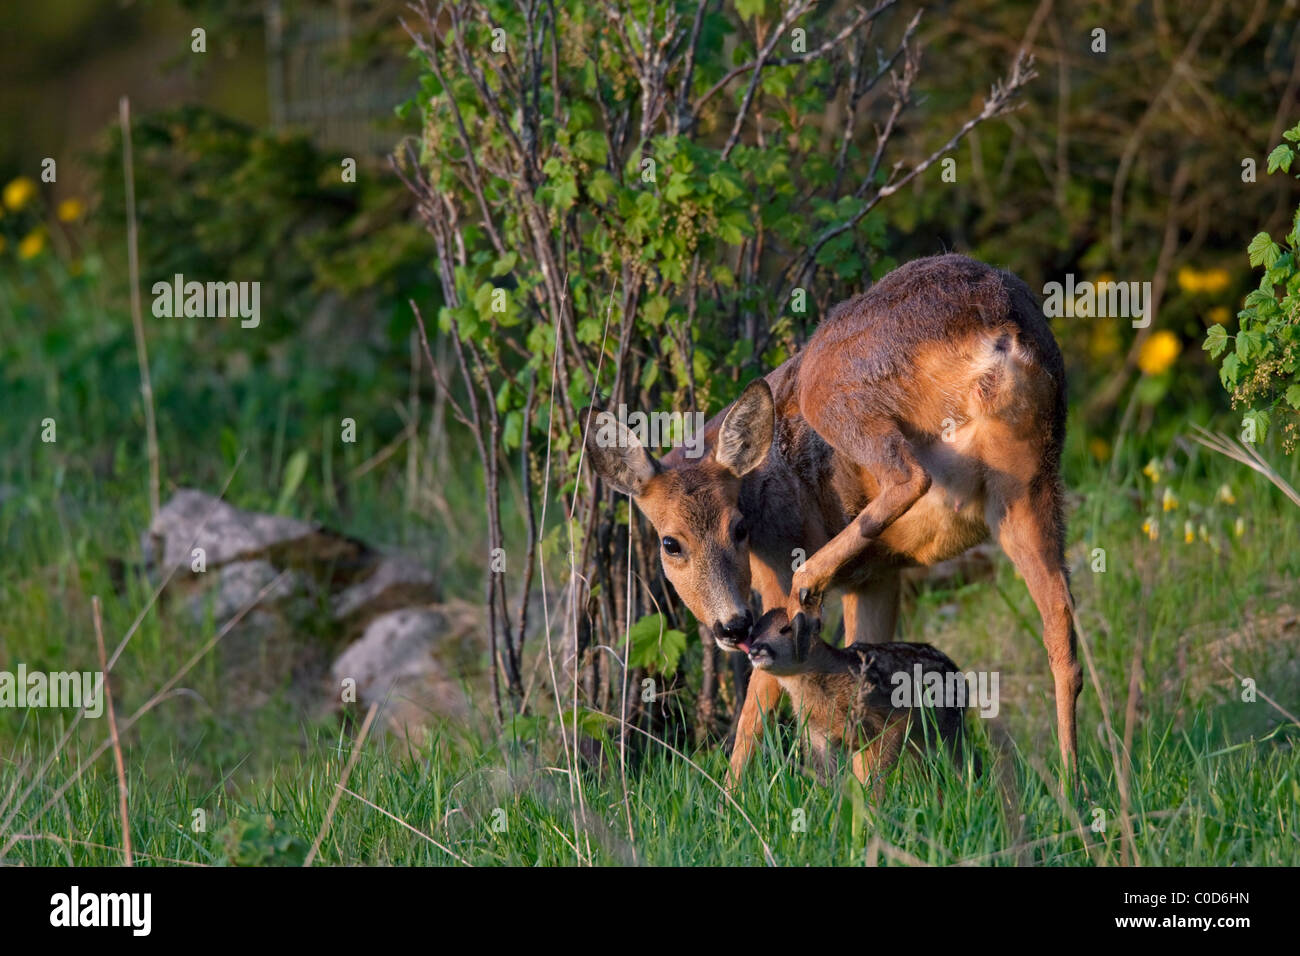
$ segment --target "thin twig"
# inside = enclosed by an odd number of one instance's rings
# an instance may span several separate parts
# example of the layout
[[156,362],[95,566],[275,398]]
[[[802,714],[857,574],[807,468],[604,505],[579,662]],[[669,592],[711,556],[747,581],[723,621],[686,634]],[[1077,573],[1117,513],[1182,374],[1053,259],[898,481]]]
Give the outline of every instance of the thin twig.
[[[1088,640],[1080,621],[1072,599],[1069,603],[1069,608],[1076,631],[1078,645],[1082,650],[1092,684],[1097,695],[1105,728],[1107,746],[1111,755],[1117,783],[1120,788],[1121,804],[1127,804],[1127,781],[1115,743],[1117,737],[1110,719],[1110,703],[1103,690],[1099,676],[1094,664]],[[1120,812],[1121,839],[1121,859],[1127,854],[1132,859],[1135,853],[1134,838],[1131,821],[1126,812]]]
[[129,97],[122,96],[119,103],[127,220],[128,264],[130,287],[130,302],[146,427],[150,479],[149,492],[152,518],[156,518],[160,509],[160,475],[159,454],[152,388],[144,332],[140,294],[140,277],[138,247],[138,234],[134,187]]
[[1193,423],[1192,428],[1197,433],[1192,436],[1194,440],[1216,452],[1247,466],[1265,477],[1288,497],[1295,505],[1300,506],[1300,495],[1255,448],[1235,441],[1220,433],[1212,433],[1198,424]]
[[92,607],[95,636],[103,683],[102,690],[104,697],[103,704],[107,713],[119,787],[119,809],[122,825],[124,864],[128,867],[133,866],[132,846],[128,810],[128,789],[112,698],[103,633],[102,623],[101,602],[96,594],[92,599]]
[[373,809],[391,819],[435,846],[466,866],[474,866],[470,862],[428,835],[394,814],[375,804],[359,794],[347,788],[342,782],[335,786],[343,792],[348,794]]
[[342,793],[346,789],[346,785],[355,764],[359,758],[361,750],[379,706],[379,701],[371,704],[343,771],[335,793],[332,796],[320,829],[303,863],[303,867],[310,867],[317,855],[324,837],[330,826]]

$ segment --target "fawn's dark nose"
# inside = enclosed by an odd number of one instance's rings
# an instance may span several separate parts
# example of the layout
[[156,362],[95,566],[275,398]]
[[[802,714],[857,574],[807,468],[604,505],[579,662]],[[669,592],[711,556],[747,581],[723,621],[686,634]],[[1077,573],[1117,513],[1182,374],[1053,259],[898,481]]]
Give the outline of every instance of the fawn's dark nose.
[[752,613],[747,609],[741,614],[735,615],[724,623],[720,622],[716,627],[717,635],[721,641],[732,645],[745,640],[749,637],[753,623]]

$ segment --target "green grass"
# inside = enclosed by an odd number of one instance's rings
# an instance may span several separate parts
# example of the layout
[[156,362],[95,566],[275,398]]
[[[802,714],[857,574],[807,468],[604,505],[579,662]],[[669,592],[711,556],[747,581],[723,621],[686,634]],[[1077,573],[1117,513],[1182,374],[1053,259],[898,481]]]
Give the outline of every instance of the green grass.
[[[305,714],[287,679],[270,676],[253,698],[217,647],[184,676],[180,688],[123,734],[131,834],[138,863],[295,863],[303,860],[339,797],[317,857],[323,864],[755,864],[970,863],[1231,865],[1300,864],[1300,730],[1281,712],[1300,713],[1300,514],[1266,480],[1179,439],[1187,419],[1157,417],[1157,426],[1135,439],[1114,471],[1085,454],[1087,436],[1073,427],[1064,471],[1071,491],[1070,548],[1075,596],[1097,679],[1087,670],[1079,710],[1081,783],[1066,801],[1058,796],[1053,694],[1032,601],[1010,565],[999,557],[994,578],[919,593],[906,603],[902,636],[938,644],[964,668],[999,672],[1001,697],[996,721],[969,721],[986,773],[976,781],[943,763],[899,768],[878,806],[843,772],[822,784],[803,772],[789,732],[770,734],[732,803],[720,790],[727,758],[717,743],[684,755],[633,734],[624,773],[616,745],[572,767],[551,714],[516,724],[520,737],[499,736],[487,722],[443,727],[414,749],[375,731],[360,748],[341,797],[338,785],[354,749],[359,720]],[[11,298],[0,298],[0,329],[27,359],[8,365],[0,482],[0,669],[95,669],[90,597],[100,596],[110,651],[150,601],[152,588],[136,564],[148,510],[140,414],[125,339],[105,347],[107,318],[88,300],[85,343],[49,345]],[[217,407],[157,376],[165,476],[215,491],[230,473],[237,449],[247,452],[228,494],[236,505],[271,510],[281,496],[284,462],[297,447],[308,450],[312,466],[285,509],[373,541],[415,549],[436,569],[448,595],[477,599],[481,524],[468,452],[427,477],[443,499],[404,512],[405,450],[330,495],[327,468],[344,475],[376,454],[400,428],[391,403],[406,401],[403,375],[338,400],[348,408],[299,408],[272,382],[253,381]],[[112,753],[89,759],[108,733],[106,720],[83,721],[60,748],[71,711],[0,709],[0,862],[50,865],[120,863],[123,841]],[[165,604],[148,612],[112,674],[118,719],[136,711],[211,636]],[[343,411],[376,424],[358,445],[326,462],[327,429]],[[39,442],[39,421],[47,414],[59,419],[59,443]],[[1300,466],[1270,449],[1286,480],[1298,484]],[[1169,460],[1157,485],[1141,471],[1151,457]],[[1117,778],[1130,736],[1127,799]],[[1117,740],[1105,740],[1100,686]],[[1259,696],[1244,701],[1240,677],[1254,680]],[[1097,547],[1105,550],[1105,573],[1090,570]],[[1151,516],[1160,522],[1155,541],[1141,527]],[[1131,815],[1131,841],[1119,817],[1126,803]],[[184,365],[166,340],[167,364]],[[1166,486],[1178,504],[1161,510]]]

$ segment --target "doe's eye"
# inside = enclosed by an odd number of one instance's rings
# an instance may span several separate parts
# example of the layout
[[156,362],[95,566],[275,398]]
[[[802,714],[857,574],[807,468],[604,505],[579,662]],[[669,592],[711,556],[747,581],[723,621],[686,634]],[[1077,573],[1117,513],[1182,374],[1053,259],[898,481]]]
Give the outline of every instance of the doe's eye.
[[674,538],[666,536],[662,540],[662,546],[665,552],[673,557],[681,554],[681,547],[678,541]]
[[748,527],[744,522],[740,522],[736,527],[733,533],[735,542],[739,543],[744,542],[748,536]]

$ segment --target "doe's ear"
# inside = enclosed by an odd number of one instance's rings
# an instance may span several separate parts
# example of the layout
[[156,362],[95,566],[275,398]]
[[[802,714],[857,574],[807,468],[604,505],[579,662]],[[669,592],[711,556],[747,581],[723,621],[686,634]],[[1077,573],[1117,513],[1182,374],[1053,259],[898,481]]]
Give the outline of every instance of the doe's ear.
[[765,379],[759,378],[746,387],[725,417],[720,429],[715,454],[715,460],[738,478],[760,465],[768,454],[773,438],[775,414],[771,390]]
[[661,470],[659,464],[643,447],[634,433],[612,413],[588,408],[579,413],[579,420],[585,432],[585,448],[595,472],[620,493],[640,496],[649,480]]

